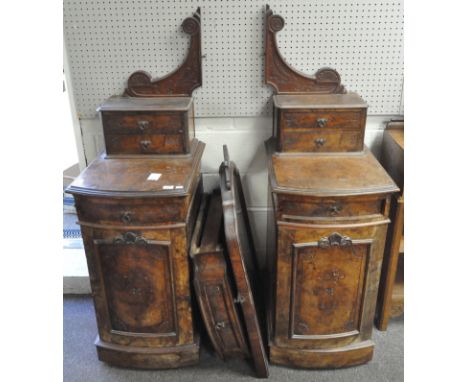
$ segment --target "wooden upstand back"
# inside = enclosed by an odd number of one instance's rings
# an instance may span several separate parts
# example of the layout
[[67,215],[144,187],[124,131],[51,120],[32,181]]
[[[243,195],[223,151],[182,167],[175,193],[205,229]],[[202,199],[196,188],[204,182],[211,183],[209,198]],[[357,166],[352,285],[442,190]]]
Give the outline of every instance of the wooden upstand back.
[[111,97],[98,108],[103,126],[106,152],[90,164],[66,190],[74,196],[86,254],[99,333],[95,342],[100,360],[118,366],[138,368],[170,368],[194,364],[199,359],[199,337],[193,324],[188,253],[194,225],[202,194],[200,163],[205,145],[194,138],[192,90],[201,85],[200,24],[200,9],[182,23],[183,30],[192,37],[187,59],[176,71],[161,79],[153,80],[147,73],[139,71],[130,75],[124,97]]
[[383,253],[389,217],[390,197],[399,189],[364,144],[364,139],[367,105],[357,94],[346,92],[336,71],[328,68],[321,69],[312,77],[297,72],[284,62],[278,50],[275,36],[284,26],[283,17],[274,14],[267,5],[265,25],[265,82],[274,87],[274,137],[266,143],[269,163],[269,196],[272,209],[268,221],[268,238],[267,247],[269,283],[268,288],[268,321],[270,361],[275,364],[307,368],[334,368],[363,364],[372,358],[374,345],[371,339]]

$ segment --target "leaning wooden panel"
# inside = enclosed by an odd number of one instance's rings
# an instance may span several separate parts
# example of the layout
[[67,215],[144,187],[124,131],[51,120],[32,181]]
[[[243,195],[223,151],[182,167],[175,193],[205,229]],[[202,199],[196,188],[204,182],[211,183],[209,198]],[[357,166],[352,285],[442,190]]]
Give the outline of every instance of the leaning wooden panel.
[[220,194],[216,194],[204,197],[198,215],[192,240],[190,254],[192,259],[194,275],[193,280],[195,292],[205,326],[216,353],[222,359],[239,356],[246,357],[250,355],[241,323],[241,319],[235,305],[235,287],[226,261],[224,245],[221,239],[223,235],[222,216],[222,208]]
[[237,167],[229,158],[226,145],[224,148],[224,161],[219,168],[221,192],[224,217],[224,226],[228,252],[237,288],[237,298],[240,303],[247,332],[252,357],[258,377],[266,378],[269,374],[267,357],[264,344],[262,331],[265,327],[262,323],[263,313],[261,309],[261,298],[262,294],[260,275],[251,233],[240,177]]

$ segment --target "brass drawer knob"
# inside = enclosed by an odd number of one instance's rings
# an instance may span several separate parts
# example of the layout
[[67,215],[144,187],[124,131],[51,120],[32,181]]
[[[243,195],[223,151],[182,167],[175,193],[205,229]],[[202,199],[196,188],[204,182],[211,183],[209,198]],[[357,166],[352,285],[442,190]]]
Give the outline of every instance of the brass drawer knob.
[[140,120],[142,121],[137,121],[137,124],[139,128],[142,131],[144,131],[149,128],[150,122],[145,120]]
[[317,119],[316,123],[318,127],[325,127],[328,121],[328,119],[324,118],[321,118]]
[[122,222],[126,223],[130,223],[132,219],[131,213],[129,212],[124,212],[121,214],[121,218]]
[[317,138],[316,140],[315,138],[315,143],[317,147],[321,147],[325,144],[326,140],[323,138]]
[[328,208],[330,215],[334,216],[339,214],[342,211],[342,207],[338,205],[333,205]]
[[140,142],[140,145],[143,150],[147,150],[151,144],[151,141],[147,140],[144,140]]
[[218,321],[215,325],[216,330],[220,330],[225,328],[226,327],[226,323],[223,321],[219,322]]

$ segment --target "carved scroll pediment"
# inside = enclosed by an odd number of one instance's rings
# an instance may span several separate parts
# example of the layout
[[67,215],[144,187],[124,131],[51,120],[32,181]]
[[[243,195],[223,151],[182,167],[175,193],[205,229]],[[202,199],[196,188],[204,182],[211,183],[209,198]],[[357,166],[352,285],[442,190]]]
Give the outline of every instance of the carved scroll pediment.
[[276,33],[282,30],[285,24],[283,17],[279,15],[275,15],[268,5],[266,5],[265,32],[265,83],[271,85],[275,90],[277,94],[341,94],[346,93],[346,89],[341,84],[341,78],[336,70],[329,68],[323,68],[318,70],[313,77],[297,71],[287,64],[279,51],[276,38]]
[[185,18],[182,24],[182,28],[185,33],[189,35],[191,39],[188,53],[184,61],[179,68],[164,77],[156,79],[152,79],[151,75],[144,71],[140,70],[133,73],[129,76],[126,89],[124,95],[136,97],[190,96],[194,90],[202,85],[201,33],[201,11],[199,7],[192,17]]

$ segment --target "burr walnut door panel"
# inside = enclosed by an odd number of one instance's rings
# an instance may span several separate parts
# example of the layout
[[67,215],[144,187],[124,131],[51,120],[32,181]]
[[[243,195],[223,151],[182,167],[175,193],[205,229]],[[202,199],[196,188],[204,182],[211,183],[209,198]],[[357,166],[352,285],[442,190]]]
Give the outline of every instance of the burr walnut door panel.
[[385,234],[385,226],[367,227],[353,230],[336,228],[310,229],[302,227],[298,228],[289,225],[286,229],[280,225],[278,233],[278,247],[276,291],[275,337],[278,344],[297,347],[326,348],[346,345],[363,339],[369,335],[369,321],[366,312],[372,310],[375,303],[375,284],[378,280],[377,258],[381,258],[382,247],[379,240],[377,246],[375,239]]
[[190,304],[189,271],[188,265],[186,232],[185,227],[167,229],[135,230],[129,231],[115,228],[97,229],[82,225],[82,231],[85,247],[98,324],[100,339],[106,342],[129,346],[157,347],[182,345],[193,342],[192,316]]
[[176,328],[174,298],[172,287],[173,276],[170,260],[170,243],[148,240],[141,243],[109,242],[97,240],[95,244],[100,258],[104,286],[106,294],[112,331],[131,333],[151,333],[156,336],[167,336],[176,335]]
[[292,276],[290,338],[302,338],[324,336],[350,336],[358,334],[364,282],[369,246],[368,244],[354,244],[341,247],[337,246],[321,247],[316,243],[293,245],[293,259]]

